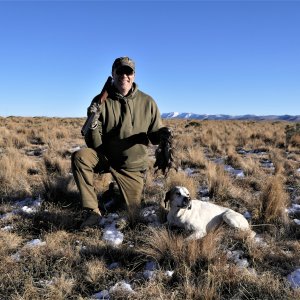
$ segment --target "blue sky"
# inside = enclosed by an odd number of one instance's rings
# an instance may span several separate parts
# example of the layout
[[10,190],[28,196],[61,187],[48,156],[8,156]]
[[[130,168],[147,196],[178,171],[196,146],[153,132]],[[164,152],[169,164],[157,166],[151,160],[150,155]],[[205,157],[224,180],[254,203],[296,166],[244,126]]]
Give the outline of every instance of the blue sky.
[[300,114],[300,1],[147,1],[6,1],[0,0],[0,116],[39,116],[80,117],[85,116],[86,108],[94,96],[99,93],[111,70],[111,66],[115,58],[121,56],[130,56],[136,61],[136,81],[140,89],[149,94],[156,100],[161,112],[190,112],[202,114],[228,114],[232,115],[249,114],[263,115]]

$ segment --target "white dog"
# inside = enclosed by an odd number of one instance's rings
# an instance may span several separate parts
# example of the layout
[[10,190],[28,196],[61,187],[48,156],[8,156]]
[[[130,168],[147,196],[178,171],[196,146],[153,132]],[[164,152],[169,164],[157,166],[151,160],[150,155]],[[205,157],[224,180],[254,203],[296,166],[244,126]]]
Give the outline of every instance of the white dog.
[[205,236],[211,230],[219,225],[224,221],[232,227],[242,230],[246,230],[250,232],[250,227],[248,222],[243,215],[228,208],[211,203],[198,200],[191,200],[189,192],[185,187],[177,186],[167,192],[165,199],[165,206],[168,201],[170,202],[170,211],[168,212],[167,219],[169,225],[183,228],[193,232],[187,239],[199,239]]

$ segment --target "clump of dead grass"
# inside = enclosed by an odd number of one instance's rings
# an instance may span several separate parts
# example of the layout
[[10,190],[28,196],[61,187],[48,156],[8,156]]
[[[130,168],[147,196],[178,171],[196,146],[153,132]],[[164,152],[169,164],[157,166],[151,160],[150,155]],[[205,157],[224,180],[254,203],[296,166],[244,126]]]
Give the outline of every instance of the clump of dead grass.
[[210,193],[210,194],[213,198],[220,199],[227,199],[234,196],[233,195],[235,190],[233,185],[229,176],[225,171],[223,166],[210,162],[207,165],[207,180]]
[[288,222],[288,217],[286,211],[288,200],[288,196],[283,186],[282,177],[278,176],[273,176],[269,178],[266,182],[260,198],[261,204],[261,218],[267,223],[278,224],[287,226]]
[[22,197],[30,195],[32,191],[30,183],[26,179],[28,175],[27,174],[29,169],[34,167],[34,162],[33,162],[25,156],[21,155],[16,148],[6,148],[5,155],[0,156],[0,197],[10,197],[14,198],[20,195]]

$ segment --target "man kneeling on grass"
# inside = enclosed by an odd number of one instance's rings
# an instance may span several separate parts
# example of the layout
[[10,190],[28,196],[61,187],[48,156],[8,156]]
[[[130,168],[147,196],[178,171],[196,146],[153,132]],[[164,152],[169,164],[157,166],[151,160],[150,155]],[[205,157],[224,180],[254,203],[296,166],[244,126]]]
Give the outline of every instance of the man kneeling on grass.
[[135,63],[129,57],[120,57],[115,60],[112,66],[112,84],[107,88],[108,95],[105,101],[99,106],[99,94],[94,98],[88,109],[88,115],[94,113],[96,117],[90,126],[85,138],[88,148],[83,148],[73,154],[72,159],[72,169],[75,180],[80,193],[83,207],[88,213],[80,228],[97,226],[102,218],[93,182],[94,173],[101,173],[110,172],[119,187],[122,199],[130,210],[140,204],[144,183],[144,174],[147,168],[148,160],[147,147],[150,142],[155,145],[171,135],[168,128],[163,127],[159,110],[153,98],[139,90],[137,85],[134,81],[135,77]]

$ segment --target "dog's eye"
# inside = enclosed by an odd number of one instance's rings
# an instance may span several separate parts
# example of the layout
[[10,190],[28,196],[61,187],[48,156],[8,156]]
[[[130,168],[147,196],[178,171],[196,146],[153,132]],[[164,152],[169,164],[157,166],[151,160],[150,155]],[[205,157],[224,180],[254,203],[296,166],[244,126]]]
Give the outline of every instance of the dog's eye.
[[176,195],[180,196],[182,194],[180,192],[176,192]]

